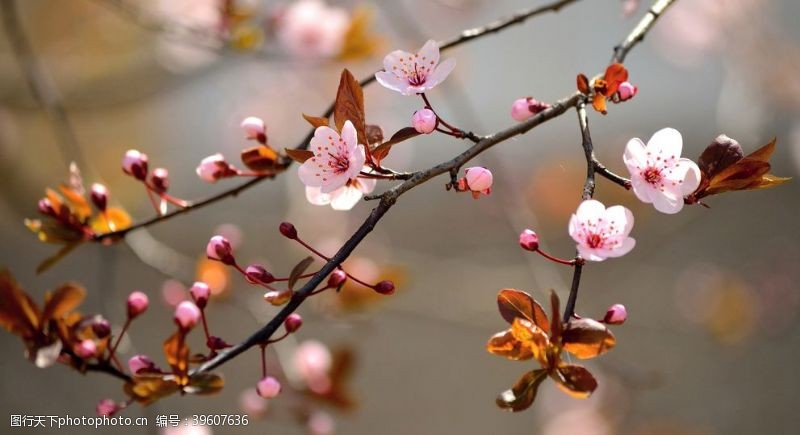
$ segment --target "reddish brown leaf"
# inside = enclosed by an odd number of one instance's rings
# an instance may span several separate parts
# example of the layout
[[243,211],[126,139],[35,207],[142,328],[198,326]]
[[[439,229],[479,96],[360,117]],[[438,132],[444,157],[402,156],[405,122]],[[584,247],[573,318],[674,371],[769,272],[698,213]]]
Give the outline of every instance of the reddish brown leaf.
[[523,342],[516,339],[510,329],[503,332],[499,332],[490,338],[485,347],[489,353],[505,357],[511,360],[527,360],[533,357],[533,353],[531,347]]
[[179,329],[163,343],[163,350],[174,375],[178,378],[178,383],[182,385],[187,381],[186,376],[188,369],[189,356],[190,352],[185,340],[185,334]]
[[314,157],[314,153],[308,150],[286,148],[284,151],[290,158],[299,163],[303,163],[310,158]]
[[348,384],[353,371],[355,361],[355,357],[352,350],[347,348],[341,348],[333,351],[332,364],[329,373],[329,378],[331,382],[331,386],[329,390],[322,394],[314,394],[314,396],[342,410],[351,410],[356,406],[356,402],[350,390]]
[[80,221],[84,221],[93,213],[90,206],[84,195],[72,188],[62,183],[59,185],[59,189],[69,203],[70,205],[70,211],[78,217]]
[[563,327],[560,312],[560,302],[558,297],[554,290],[551,290],[551,314],[550,323],[551,321],[550,330],[550,338],[553,343],[558,343],[562,333]]
[[574,365],[564,365],[555,370],[550,373],[551,378],[553,378],[561,389],[576,398],[586,398],[597,388],[597,382],[592,374],[585,367]]
[[584,359],[592,358],[604,353],[613,348],[616,343],[616,339],[609,329],[603,324],[595,320],[587,318],[573,319],[566,324],[562,335],[562,340],[563,348],[577,357],[577,358]]
[[606,97],[610,97],[616,93],[620,84],[628,80],[628,72],[624,65],[615,62],[607,67],[604,78],[606,83],[606,88],[604,94]]
[[595,94],[593,98],[592,104],[594,109],[599,112],[605,115],[607,112],[606,97],[601,94]]
[[347,120],[351,121],[355,128],[358,136],[358,141],[360,144],[369,145],[366,135],[366,131],[365,114],[363,92],[359,83],[351,73],[345,68],[342,73],[338,90],[334,106],[334,122],[337,130],[341,132],[342,128]]
[[366,135],[367,139],[370,144],[379,144],[383,142],[384,136],[383,130],[380,126],[376,125],[366,124]]
[[127,395],[136,401],[145,406],[153,403],[162,398],[166,397],[179,391],[180,387],[169,375],[165,376],[161,375],[142,375],[138,376],[134,376],[132,381],[125,384],[124,389]]
[[303,118],[314,128],[325,127],[329,127],[329,122],[328,118],[318,117],[313,116],[305,114],[302,114]]
[[288,279],[287,285],[289,290],[293,290],[294,286],[299,278],[314,261],[313,257],[310,256],[305,258],[296,265],[291,272]]
[[39,333],[39,323],[40,315],[37,306],[19,285],[10,273],[6,270],[0,270],[0,326],[12,333],[20,336],[24,338],[30,338]]
[[517,381],[512,388],[503,392],[497,397],[496,402],[497,406],[508,411],[517,412],[527,409],[535,400],[538,388],[541,383],[547,376],[546,370],[535,370],[526,373],[520,378]]
[[40,324],[45,325],[49,320],[60,318],[66,314],[72,312],[84,299],[86,295],[86,291],[78,284],[68,282],[60,286],[51,294],[46,294],[44,307],[42,312]]
[[108,207],[104,215],[98,215],[91,219],[90,224],[94,232],[100,234],[108,232],[121,230],[129,227],[132,222],[130,215],[123,209],[116,207]]
[[187,385],[183,387],[183,391],[188,394],[208,395],[217,393],[223,389],[225,383],[222,377],[213,373],[197,373],[189,378]]
[[501,315],[508,323],[512,323],[516,317],[521,317],[532,322],[546,333],[550,332],[549,322],[546,314],[541,305],[532,298],[528,293],[514,289],[503,289],[498,294],[497,301],[499,310]]
[[722,170],[743,158],[743,149],[737,141],[723,134],[720,135],[703,151],[698,160],[699,169],[708,177],[712,177]]
[[582,93],[587,95],[590,93],[589,82],[587,77],[583,74],[579,74],[577,77],[577,89]]
[[379,162],[387,156],[392,146],[396,144],[417,136],[421,134],[412,127],[405,127],[394,133],[390,139],[374,148],[372,152],[374,158]]
[[240,155],[243,164],[252,170],[257,172],[268,171],[274,169],[278,158],[278,155],[276,151],[269,147],[264,145],[259,145],[247,148],[242,151]]

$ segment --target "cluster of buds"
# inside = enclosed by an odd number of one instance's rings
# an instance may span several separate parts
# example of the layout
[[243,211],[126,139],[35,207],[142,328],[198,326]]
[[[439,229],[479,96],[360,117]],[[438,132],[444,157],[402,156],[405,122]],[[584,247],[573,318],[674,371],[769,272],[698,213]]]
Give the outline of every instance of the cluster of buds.
[[524,97],[526,98],[521,98],[514,101],[511,108],[511,115],[514,120],[521,122],[526,120],[546,109],[550,107],[550,105],[539,101],[531,97]]
[[246,139],[258,142],[257,146],[251,147],[242,151],[241,156],[242,161],[252,172],[242,171],[227,161],[221,153],[215,153],[203,159],[196,169],[197,176],[206,182],[214,183],[222,179],[240,176],[263,176],[275,173],[278,155],[275,150],[269,147],[267,143],[266,126],[262,119],[255,117],[248,117],[242,121],[240,125],[244,132]]
[[493,182],[493,176],[491,171],[487,168],[475,166],[475,167],[465,168],[465,176],[458,180],[455,186],[457,191],[470,191],[474,199],[478,199],[481,194],[488,195],[491,193],[491,189]]
[[[169,186],[169,173],[167,169],[161,167],[155,168],[151,173],[149,170],[149,160],[147,155],[136,150],[132,149],[126,152],[122,162],[122,166],[123,172],[139,181],[145,186],[148,196],[157,212],[161,214],[165,213],[167,203],[170,203],[178,207],[183,208],[187,207],[187,202],[167,194]],[[96,205],[100,208],[100,204],[104,204],[103,197],[104,190],[101,187],[96,193],[93,185],[92,194],[92,198]],[[161,201],[160,205],[157,203],[153,195],[157,196]],[[97,194],[97,200],[94,199]]]

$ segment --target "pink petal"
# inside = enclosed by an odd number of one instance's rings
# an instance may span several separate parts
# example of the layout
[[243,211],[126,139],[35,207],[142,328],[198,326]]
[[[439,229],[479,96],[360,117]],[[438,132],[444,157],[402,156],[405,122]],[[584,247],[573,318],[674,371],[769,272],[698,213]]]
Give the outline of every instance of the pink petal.
[[456,66],[456,62],[454,58],[448,58],[438,65],[432,73],[428,75],[425,81],[425,88],[430,89],[444,81]]
[[666,190],[653,196],[653,204],[658,211],[668,214],[674,214],[678,212],[683,208],[684,202],[679,190],[666,189]]
[[[347,120],[344,124],[342,128],[342,133],[340,138],[344,140],[346,147],[346,154],[351,154],[358,146],[357,132],[354,126],[350,120]],[[361,168],[361,164],[357,167]]]
[[679,131],[672,128],[664,128],[655,133],[648,142],[647,147],[647,151],[651,153],[651,159],[654,159],[660,155],[662,159],[669,158],[673,156],[677,159],[681,155],[682,147],[682,137]]
[[404,95],[411,95],[415,92],[409,92],[409,87],[408,82],[404,80],[399,78],[393,74],[385,71],[380,71],[375,74],[376,80],[383,86],[389,89],[394,91],[399,92]]
[[310,159],[305,162],[299,167],[298,171],[298,175],[302,183],[307,186],[312,186],[317,187],[321,186],[322,182],[322,176],[317,176],[318,172],[317,162],[316,157],[314,161]]
[[377,183],[377,179],[363,178],[359,178],[352,181],[355,187],[360,190],[364,194],[368,194],[372,192],[375,188]]
[[404,78],[407,76],[403,71],[414,65],[410,64],[414,56],[413,54],[400,50],[396,50],[386,55],[383,61],[384,71],[399,78]]
[[639,176],[639,170],[648,166],[646,150],[643,142],[638,138],[632,138],[627,144],[623,156],[623,160],[629,171],[632,178]]
[[632,173],[632,188],[636,197],[641,201],[645,203],[652,203],[654,196],[659,194],[659,191],[651,185],[643,180],[640,176],[635,176]]
[[315,131],[314,136],[311,140],[309,150],[315,153],[322,153],[323,148],[330,145],[331,141],[336,144],[340,138],[339,132],[327,126],[320,126]]
[[416,59],[418,63],[427,67],[428,68],[432,68],[436,66],[439,62],[440,52],[437,42],[433,40],[428,40],[418,52],[418,55]]
[[585,260],[599,262],[605,260],[607,256],[605,254],[606,250],[601,250],[589,248],[589,247],[582,244],[578,244],[577,249],[580,256]]
[[606,215],[604,221],[608,230],[613,221],[614,230],[611,234],[619,234],[627,236],[633,228],[634,222],[634,218],[632,212],[625,207],[618,205],[607,208]]
[[592,199],[583,201],[579,206],[575,214],[579,221],[586,222],[592,220],[596,221],[597,220],[604,217],[606,209],[604,205],[600,202]]
[[605,248],[598,250],[599,255],[601,255],[607,258],[614,258],[622,256],[630,252],[635,246],[635,239],[628,237],[621,241],[620,245],[614,247],[610,249],[609,248]]
[[318,187],[307,186],[305,190],[306,196],[308,202],[314,205],[328,205],[331,201],[331,194],[326,194],[322,193],[320,188]]
[[688,159],[682,158],[679,160],[679,164],[683,165],[685,164],[688,168],[686,174],[682,184],[682,191],[683,195],[687,195],[695,191],[699,185],[701,178],[701,174],[698,165],[694,162]]
[[350,210],[360,201],[364,194],[358,189],[350,186],[346,186],[340,190],[336,191],[335,195],[332,195],[331,206],[334,210]]
[[321,193],[331,193],[340,188],[346,185],[346,184],[350,178],[348,177],[347,173],[335,174],[328,172],[328,179],[322,182],[321,186]]

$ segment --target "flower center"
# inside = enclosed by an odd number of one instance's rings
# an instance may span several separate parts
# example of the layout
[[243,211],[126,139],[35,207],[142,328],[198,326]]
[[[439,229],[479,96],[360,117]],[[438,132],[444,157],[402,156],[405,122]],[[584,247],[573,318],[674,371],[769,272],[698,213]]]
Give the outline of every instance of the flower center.
[[415,61],[414,66],[414,70],[408,74],[408,83],[413,86],[422,86],[425,82],[426,76],[424,68],[420,71],[419,66]]
[[332,159],[328,162],[330,167],[336,175],[346,172],[349,168],[349,160],[347,157],[340,155],[336,155],[329,153],[330,158]]
[[650,184],[654,185],[658,183],[662,180],[662,176],[661,171],[657,168],[651,166],[642,171],[641,175],[646,182]]
[[587,235],[586,240],[586,244],[591,248],[597,248],[602,246],[604,241],[603,237],[599,234],[593,233],[591,233]]

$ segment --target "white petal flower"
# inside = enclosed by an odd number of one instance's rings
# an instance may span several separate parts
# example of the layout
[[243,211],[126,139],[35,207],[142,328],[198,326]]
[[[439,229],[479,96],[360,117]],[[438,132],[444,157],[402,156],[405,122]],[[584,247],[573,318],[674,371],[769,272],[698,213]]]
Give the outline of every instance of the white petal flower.
[[607,258],[618,257],[626,254],[632,250],[635,245],[635,240],[628,236],[634,224],[633,214],[627,208],[618,205],[607,208],[600,202],[596,200],[586,200],[581,203],[576,212],[570,219],[568,230],[571,237],[575,240],[580,256],[586,260],[593,261],[602,261]]
[[670,128],[664,128],[654,134],[646,146],[639,138],[634,138],[629,141],[624,152],[623,159],[631,175],[632,188],[637,198],[646,203],[652,203],[658,211],[665,213],[672,214],[679,212],[684,206],[684,197],[694,191],[700,183],[700,171],[696,163],[688,159],[680,157],[682,149],[682,136],[677,130]]
[[386,88],[399,92],[404,95],[413,95],[425,92],[440,83],[452,72],[456,63],[454,59],[448,59],[439,64],[439,49],[436,41],[428,40],[418,53],[414,54],[400,50],[393,51],[384,58],[384,70],[376,73],[376,80]]
[[348,181],[346,185],[339,188],[329,193],[323,193],[319,187],[306,186],[306,198],[311,204],[318,205],[330,205],[335,210],[350,210],[360,201],[363,195],[371,193],[374,189],[376,185],[376,179],[361,178],[357,178]]
[[358,144],[356,130],[351,121],[346,121],[343,127],[341,136],[334,130],[329,127],[323,126],[317,128],[308,149],[315,154],[301,165],[298,173],[302,182],[307,186],[320,188],[321,193],[330,193],[345,185],[351,180],[356,179],[365,162],[365,154],[364,147]]

